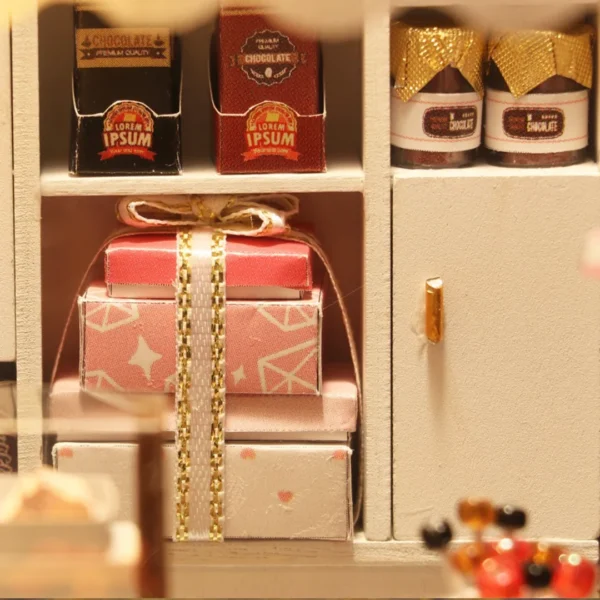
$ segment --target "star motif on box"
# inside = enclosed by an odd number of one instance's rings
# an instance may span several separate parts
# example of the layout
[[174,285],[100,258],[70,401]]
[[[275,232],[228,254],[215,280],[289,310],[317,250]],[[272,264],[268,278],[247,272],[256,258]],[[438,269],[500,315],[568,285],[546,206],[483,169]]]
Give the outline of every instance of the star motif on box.
[[109,376],[105,371],[99,370],[87,373],[85,384],[86,389],[106,390],[106,389],[118,391],[125,391],[122,387],[118,385],[116,381]]
[[[258,364],[262,393],[272,393],[282,391],[282,388],[288,388],[286,393],[292,394],[298,386],[316,393],[316,388],[314,384],[301,378],[298,374],[303,368],[317,353],[317,346],[315,340],[310,340],[296,346],[268,356],[259,359]],[[293,354],[298,354],[297,362],[291,371],[277,365],[277,361],[281,360],[288,365],[290,358]]]
[[311,327],[315,327],[317,324],[318,312],[314,309],[305,309],[298,307],[286,307],[283,316],[283,321],[279,320],[276,315],[271,314],[266,306],[259,309],[258,313],[283,332],[292,332]]
[[137,305],[130,304],[102,303],[93,308],[88,305],[86,313],[86,325],[90,328],[103,333],[123,327],[133,322],[137,321],[140,317]]
[[242,364],[237,370],[233,372],[233,376],[235,385],[238,385],[239,383],[247,378],[244,370],[244,366]]
[[145,340],[142,336],[139,336],[137,349],[135,353],[131,358],[128,364],[133,366],[137,366],[142,369],[147,380],[151,381],[151,373],[154,363],[161,359],[162,355],[155,352],[150,348]]

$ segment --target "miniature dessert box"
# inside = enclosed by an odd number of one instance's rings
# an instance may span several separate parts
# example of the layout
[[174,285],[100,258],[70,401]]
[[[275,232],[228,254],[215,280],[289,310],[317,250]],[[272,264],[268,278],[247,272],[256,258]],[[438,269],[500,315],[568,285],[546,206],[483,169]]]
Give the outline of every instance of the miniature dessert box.
[[73,77],[73,107],[70,167],[71,173],[76,175],[177,174],[181,172],[181,72],[179,42],[167,28],[110,28],[84,3],[75,6],[75,65]]
[[217,170],[222,173],[320,172],[325,171],[325,114],[320,49],[317,41],[297,36],[272,23],[263,9],[222,9],[212,46],[211,87],[214,117]]

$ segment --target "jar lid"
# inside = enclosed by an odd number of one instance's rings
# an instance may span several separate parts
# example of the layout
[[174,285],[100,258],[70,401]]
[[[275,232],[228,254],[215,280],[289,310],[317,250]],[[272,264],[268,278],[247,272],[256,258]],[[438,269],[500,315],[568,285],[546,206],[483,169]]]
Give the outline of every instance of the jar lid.
[[402,101],[408,101],[424,87],[439,73],[449,66],[456,68],[479,95],[483,97],[483,62],[485,51],[485,44],[482,36],[474,30],[460,27],[413,26],[401,20],[393,23],[391,29],[391,73],[395,80],[394,91]]
[[591,88],[593,79],[593,56],[592,49],[593,31],[591,27],[586,25],[568,32],[524,30],[493,36],[490,40],[488,48],[488,56],[497,66],[512,94],[516,97],[522,96],[552,77],[557,75],[568,78],[587,88]]

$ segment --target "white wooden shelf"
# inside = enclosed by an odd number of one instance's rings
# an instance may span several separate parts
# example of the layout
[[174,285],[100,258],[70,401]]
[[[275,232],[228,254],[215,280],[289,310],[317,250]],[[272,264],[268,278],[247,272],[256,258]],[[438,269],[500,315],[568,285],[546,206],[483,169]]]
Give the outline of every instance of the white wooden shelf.
[[[220,545],[206,544],[167,544],[167,553],[170,565],[172,593],[177,597],[229,598],[246,597],[360,598],[395,597],[444,597],[454,594],[460,598],[460,580],[449,578],[439,555],[426,550],[421,543],[401,541],[376,542],[368,541],[359,531],[353,543],[312,542],[306,541],[272,542],[267,541],[229,542]],[[598,558],[597,543],[589,542],[569,547],[594,561]],[[551,540],[558,544],[564,544],[565,540]]]
[[359,159],[340,159],[333,157],[330,162],[327,173],[317,174],[219,175],[213,165],[199,165],[185,169],[183,175],[147,177],[126,176],[114,177],[76,177],[69,175],[66,168],[56,166],[43,168],[41,178],[41,193],[45,197],[86,196],[105,196],[179,194],[218,194],[267,193],[362,192],[364,187],[364,175]]

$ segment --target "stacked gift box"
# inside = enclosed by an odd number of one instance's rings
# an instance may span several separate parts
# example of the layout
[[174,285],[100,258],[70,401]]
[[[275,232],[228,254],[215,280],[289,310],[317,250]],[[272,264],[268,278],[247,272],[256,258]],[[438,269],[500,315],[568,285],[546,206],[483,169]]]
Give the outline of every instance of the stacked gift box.
[[[314,266],[311,248],[297,241],[262,238],[228,237],[226,244],[226,327],[225,506],[224,534],[226,539],[281,538],[348,540],[353,533],[351,439],[357,425],[358,395],[352,368],[348,365],[322,365],[323,289],[325,280]],[[165,423],[165,527],[168,535],[174,532],[176,449],[174,444],[177,425],[175,403],[177,375],[177,309],[176,304],[177,234],[142,234],[114,240],[105,251],[105,282],[91,284],[79,299],[80,351],[79,374],[57,379],[50,398],[50,415],[63,418],[102,417],[115,410],[105,398],[111,394],[162,395],[170,408]],[[120,518],[136,518],[135,483],[136,438],[115,432],[94,440],[63,430],[53,451],[54,466],[60,471],[74,473],[107,472],[114,478],[122,492]]]

